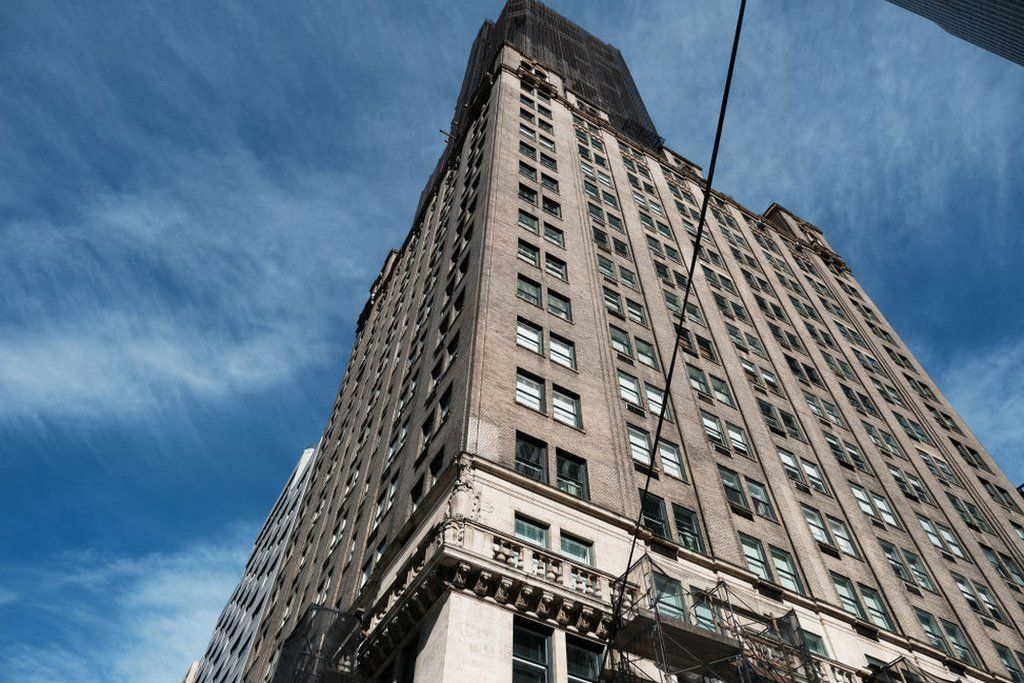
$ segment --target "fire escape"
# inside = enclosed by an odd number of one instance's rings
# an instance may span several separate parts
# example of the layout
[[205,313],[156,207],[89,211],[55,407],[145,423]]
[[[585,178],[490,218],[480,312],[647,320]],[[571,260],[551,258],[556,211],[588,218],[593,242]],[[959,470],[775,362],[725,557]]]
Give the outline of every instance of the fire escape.
[[641,557],[619,581],[618,586],[636,587],[627,593],[609,659],[611,669],[606,679],[618,683],[656,681],[660,683],[721,681],[727,683],[821,683],[814,661],[804,643],[794,611],[778,617],[760,614],[743,603],[723,580],[708,589],[680,591],[678,583],[664,581],[672,574],[662,570],[649,554]]
[[357,683],[359,679],[355,671],[355,654],[361,637],[361,621],[356,615],[313,604],[307,611],[283,644],[272,683]]
[[867,679],[868,683],[957,683],[961,681],[960,677],[953,679],[944,678],[925,672],[907,658],[902,656],[874,671],[871,676]]

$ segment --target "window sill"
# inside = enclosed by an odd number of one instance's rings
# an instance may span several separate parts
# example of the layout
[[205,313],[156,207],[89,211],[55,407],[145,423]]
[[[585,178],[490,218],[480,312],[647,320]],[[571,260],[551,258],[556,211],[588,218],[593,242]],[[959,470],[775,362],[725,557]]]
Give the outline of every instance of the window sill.
[[825,554],[829,555],[838,559],[842,559],[841,552],[836,548],[822,542],[818,541],[818,546],[820,551]]
[[783,602],[785,591],[782,587],[763,579],[757,578],[754,583],[756,590],[762,595],[777,602]]
[[625,400],[624,402],[628,411],[640,417],[646,418],[647,414],[643,409]]
[[633,459],[633,465],[635,470],[650,476],[652,479],[660,479],[660,470],[656,467]]
[[751,511],[736,504],[730,502],[729,505],[733,513],[734,513],[747,519],[752,520],[754,519],[754,515]]

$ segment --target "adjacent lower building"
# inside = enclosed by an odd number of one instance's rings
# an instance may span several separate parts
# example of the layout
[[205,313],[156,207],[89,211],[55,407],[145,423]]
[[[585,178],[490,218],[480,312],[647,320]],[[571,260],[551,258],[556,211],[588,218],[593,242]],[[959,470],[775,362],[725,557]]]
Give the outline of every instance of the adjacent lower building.
[[185,683],[217,683],[240,680],[249,663],[256,633],[270,609],[269,598],[286,552],[290,546],[290,536],[297,519],[299,506],[308,484],[311,465],[315,458],[315,449],[304,450],[257,538],[241,579],[219,618],[209,645],[202,659],[193,664],[186,675]]
[[[819,228],[777,204],[758,214],[707,184],[700,168],[663,144],[619,52],[534,0],[510,0],[496,22],[485,21],[471,51],[447,147],[421,198],[407,239],[386,260],[358,322],[355,344],[291,525],[239,679],[247,681],[514,682],[617,681],[1024,681],[1024,516],[1013,487],[875,305]],[[710,192],[707,231],[694,244],[703,193]],[[673,352],[680,356],[671,384],[665,379]],[[699,263],[690,283],[686,266],[696,249]],[[667,417],[660,441],[654,439],[663,406]]]

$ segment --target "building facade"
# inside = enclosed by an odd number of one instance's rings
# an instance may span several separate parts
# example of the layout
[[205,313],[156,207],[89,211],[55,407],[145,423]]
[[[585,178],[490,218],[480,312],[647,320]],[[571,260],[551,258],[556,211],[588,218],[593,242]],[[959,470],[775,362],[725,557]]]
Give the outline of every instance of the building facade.
[[256,540],[242,577],[218,619],[212,638],[202,659],[192,665],[185,677],[185,683],[212,683],[241,680],[253,649],[255,635],[269,607],[269,597],[287,548],[290,535],[297,518],[299,504],[309,482],[310,466],[315,457],[315,450],[311,448],[303,451],[287,483],[278,498]]
[[889,0],[894,4],[933,21],[947,32],[993,53],[1024,66],[1024,4],[1016,0],[960,0],[956,3],[945,0]]
[[[510,0],[496,22],[485,22],[473,46],[445,152],[420,199],[412,230],[385,262],[358,323],[355,343],[242,675],[245,681],[440,681],[755,680],[845,682],[860,680],[1024,681],[1024,517],[1014,488],[911,354],[818,228],[777,204],[758,214],[715,189],[702,243],[692,244],[706,183],[699,167],[663,145],[618,51],[532,0]],[[695,248],[700,252],[689,306],[682,310],[687,265]],[[665,372],[681,327],[680,360],[670,387]],[[652,443],[659,411],[668,402],[661,442]],[[643,521],[629,566],[635,521]]]

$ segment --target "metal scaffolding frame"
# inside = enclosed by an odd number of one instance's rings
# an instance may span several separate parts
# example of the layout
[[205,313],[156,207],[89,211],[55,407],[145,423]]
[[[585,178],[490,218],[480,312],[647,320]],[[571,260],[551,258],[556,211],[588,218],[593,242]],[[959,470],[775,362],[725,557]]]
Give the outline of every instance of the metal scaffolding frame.
[[361,639],[361,621],[356,615],[319,605],[311,605],[283,644],[272,681],[276,683],[358,683],[359,679],[355,666],[355,653]]
[[867,679],[869,683],[957,683],[963,680],[959,677],[952,679],[946,678],[925,672],[905,656],[901,656],[877,670]]
[[657,681],[661,683],[722,681],[726,683],[820,683],[816,665],[804,643],[795,611],[779,616],[764,615],[749,607],[726,582],[720,581],[710,588],[670,594],[659,587],[657,575],[672,578],[672,573],[662,569],[650,554],[645,554],[616,582],[615,590],[627,590],[612,646],[607,679],[616,683],[632,683],[636,681]]

